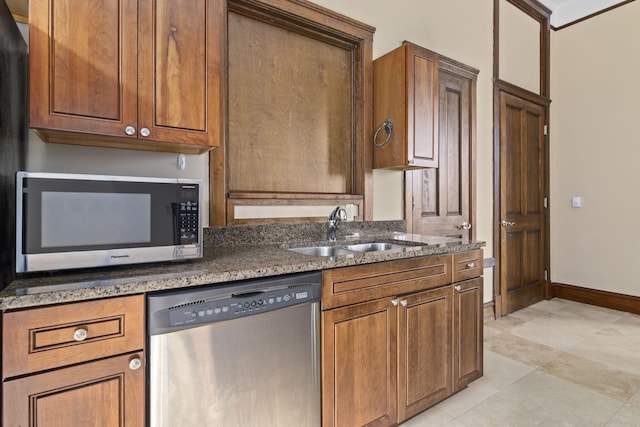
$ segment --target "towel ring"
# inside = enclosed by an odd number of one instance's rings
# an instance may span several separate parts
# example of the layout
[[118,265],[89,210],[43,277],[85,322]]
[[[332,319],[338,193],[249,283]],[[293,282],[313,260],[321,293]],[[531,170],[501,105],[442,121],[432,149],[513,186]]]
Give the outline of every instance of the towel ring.
[[[384,146],[385,145],[389,142],[392,135],[393,123],[391,119],[387,118],[383,124],[378,128],[374,135],[373,141],[375,146],[380,147]],[[384,129],[387,133],[388,134],[386,138],[382,143],[378,143],[377,140],[379,133]]]

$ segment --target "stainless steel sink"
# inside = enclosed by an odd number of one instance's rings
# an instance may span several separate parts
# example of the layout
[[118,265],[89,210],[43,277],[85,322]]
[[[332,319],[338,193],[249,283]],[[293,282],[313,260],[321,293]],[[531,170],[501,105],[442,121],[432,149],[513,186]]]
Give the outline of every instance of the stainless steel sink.
[[306,247],[291,248],[288,250],[300,253],[305,255],[316,256],[330,257],[340,255],[345,255],[354,253],[348,250],[347,250],[342,246],[312,246]]
[[402,249],[408,247],[405,245],[389,243],[375,242],[373,243],[367,243],[355,244],[346,246],[347,250],[358,252],[366,252],[383,251],[395,249]]
[[386,242],[372,242],[368,243],[364,243],[345,245],[317,246],[313,246],[289,248],[288,250],[306,255],[314,256],[329,257],[370,252],[377,252],[397,249],[416,248],[420,246],[412,243],[407,245],[403,244],[390,243]]

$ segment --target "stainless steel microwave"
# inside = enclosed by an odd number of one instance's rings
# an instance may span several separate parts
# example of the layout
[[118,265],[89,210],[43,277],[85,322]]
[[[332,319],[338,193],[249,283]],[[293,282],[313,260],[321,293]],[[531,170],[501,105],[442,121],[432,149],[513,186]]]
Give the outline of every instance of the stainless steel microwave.
[[202,222],[201,208],[202,184],[201,180],[49,173],[18,172],[16,176],[16,272],[26,272],[94,267],[188,259],[202,257]]

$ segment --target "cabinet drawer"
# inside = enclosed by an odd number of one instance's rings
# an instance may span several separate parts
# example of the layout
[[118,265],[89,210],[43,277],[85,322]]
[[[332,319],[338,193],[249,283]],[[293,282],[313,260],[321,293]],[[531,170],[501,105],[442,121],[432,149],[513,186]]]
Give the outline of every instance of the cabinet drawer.
[[326,309],[417,291],[431,288],[450,283],[452,278],[450,254],[432,256],[377,263],[351,267],[338,268],[323,271],[322,309]]
[[453,282],[456,282],[480,276],[483,274],[483,251],[482,249],[453,254]]
[[54,368],[142,349],[144,345],[144,297],[140,295],[60,305],[5,313],[3,317],[3,379],[15,376]]

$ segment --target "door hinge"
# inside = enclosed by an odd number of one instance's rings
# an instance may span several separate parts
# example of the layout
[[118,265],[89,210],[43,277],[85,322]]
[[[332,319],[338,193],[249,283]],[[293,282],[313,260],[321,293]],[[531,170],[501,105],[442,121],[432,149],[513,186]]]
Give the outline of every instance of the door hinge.
[[544,135],[547,136],[548,134],[548,125],[545,124],[544,127]]
[[544,279],[545,281],[548,280],[548,270],[545,269],[544,272]]
[[548,201],[547,197],[544,197],[543,202],[544,208],[548,208]]

